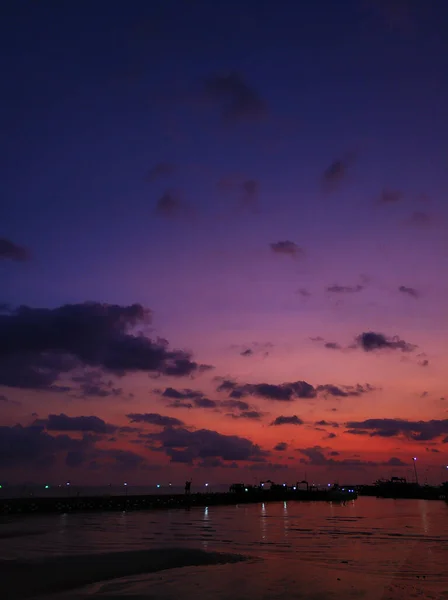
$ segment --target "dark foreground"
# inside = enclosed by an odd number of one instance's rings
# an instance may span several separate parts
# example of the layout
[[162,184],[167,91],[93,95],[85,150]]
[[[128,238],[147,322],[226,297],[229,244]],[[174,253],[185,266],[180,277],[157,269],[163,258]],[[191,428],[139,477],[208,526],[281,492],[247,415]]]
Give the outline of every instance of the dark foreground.
[[[206,494],[200,493],[188,495],[156,495],[84,496],[76,496],[64,498],[54,497],[32,497],[9,499],[0,499],[0,514],[64,513],[96,511],[125,511],[166,509],[243,504],[263,502],[296,500],[297,501],[321,501],[344,500],[344,498],[336,498],[328,490],[280,490],[278,491],[271,491],[232,493],[214,493]],[[354,492],[348,499],[354,499],[358,496]]]

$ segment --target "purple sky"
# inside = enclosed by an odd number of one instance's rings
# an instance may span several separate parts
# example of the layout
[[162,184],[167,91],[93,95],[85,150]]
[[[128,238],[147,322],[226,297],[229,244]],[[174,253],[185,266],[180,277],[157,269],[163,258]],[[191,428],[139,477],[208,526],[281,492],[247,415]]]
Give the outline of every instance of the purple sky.
[[0,259],[0,479],[5,482],[74,480],[81,483],[168,480],[182,482],[186,476],[219,482],[268,477],[295,480],[306,472],[318,481],[340,478],[368,482],[380,476],[411,476],[412,456],[418,456],[423,478],[438,482],[446,477],[448,438],[447,340],[448,248],[448,4],[443,0],[360,0],[307,2],[243,0],[237,4],[202,0],[133,1],[130,5],[121,2],[35,3],[18,1],[1,8],[0,30],[3,89],[1,100]]

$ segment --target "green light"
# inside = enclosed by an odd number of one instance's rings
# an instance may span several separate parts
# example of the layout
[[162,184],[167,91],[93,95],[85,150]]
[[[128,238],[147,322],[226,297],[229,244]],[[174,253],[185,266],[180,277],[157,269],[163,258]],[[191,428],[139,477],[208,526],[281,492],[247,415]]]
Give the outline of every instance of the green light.
[[45,489],[49,489],[51,487],[49,485],[45,485]]

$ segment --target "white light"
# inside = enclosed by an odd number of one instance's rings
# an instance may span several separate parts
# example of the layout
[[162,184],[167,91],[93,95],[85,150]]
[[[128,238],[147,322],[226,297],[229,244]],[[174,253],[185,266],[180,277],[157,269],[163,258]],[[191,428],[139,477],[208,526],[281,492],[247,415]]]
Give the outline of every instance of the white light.
[[124,484],[124,486],[127,486],[128,485],[126,481]]
[[293,488],[293,490],[296,490],[297,489],[295,485]]
[[209,484],[207,483],[205,483],[205,487],[208,487]]
[[329,483],[328,486],[329,487],[332,485]]
[[70,486],[70,482],[67,482],[66,485],[69,486]]
[[161,487],[160,484],[156,484],[158,485],[155,487],[160,488]]
[[418,459],[415,457],[413,457],[413,460],[415,461]]
[[245,492],[248,492],[248,488],[245,488]]
[[[261,483],[261,487],[264,487],[264,483]],[[448,466],[447,467],[448,469]]]

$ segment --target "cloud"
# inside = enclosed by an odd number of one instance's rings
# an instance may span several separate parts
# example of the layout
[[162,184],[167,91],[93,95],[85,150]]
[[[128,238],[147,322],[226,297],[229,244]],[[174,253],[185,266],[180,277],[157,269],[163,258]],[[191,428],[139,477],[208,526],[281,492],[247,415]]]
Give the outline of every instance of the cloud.
[[324,384],[316,387],[316,391],[325,395],[329,395],[335,397],[357,397],[363,394],[371,392],[376,390],[377,388],[369,384],[365,384],[364,386],[360,384],[356,384],[355,386],[337,386],[333,384]]
[[177,168],[173,163],[165,162],[160,162],[154,166],[150,169],[149,169],[147,177],[148,181],[152,182],[160,178],[172,176],[176,172]]
[[270,244],[270,247],[273,253],[280,254],[288,255],[294,258],[304,255],[304,250],[295,243],[286,239],[285,241],[281,241],[275,242]]
[[240,355],[244,357],[252,356],[253,354],[253,350],[249,348],[241,352]]
[[325,289],[331,293],[340,293],[344,294],[356,293],[361,292],[364,288],[365,287],[361,285],[351,286],[343,286],[336,284],[329,286]]
[[[169,405],[170,406],[176,408],[191,408],[195,407],[200,408],[217,408],[218,404],[216,401],[206,398],[203,392],[190,389],[179,390],[169,387],[162,393],[162,397],[172,398],[176,401]],[[183,402],[186,400],[190,400],[193,402]],[[157,392],[160,390],[154,390]]]
[[130,413],[125,416],[133,423],[144,423],[158,426],[163,427],[179,427],[184,426],[184,423],[180,420],[174,417],[164,416],[157,413]]
[[81,374],[72,377],[72,381],[80,384],[80,394],[78,397],[84,398],[95,397],[99,397],[103,398],[108,397],[118,397],[123,395],[123,389],[113,386],[113,381],[103,381],[103,373],[99,370],[94,370],[92,371],[87,371]]
[[322,183],[325,191],[329,192],[336,191],[341,185],[347,177],[348,171],[355,158],[353,154],[347,154],[345,157],[334,160],[323,173],[322,178]]
[[335,428],[339,428],[339,423],[335,422],[329,422],[325,420],[322,420],[315,422],[316,427],[317,426],[326,426]]
[[43,389],[51,389],[61,374],[66,373],[83,366],[96,367],[120,376],[130,372],[145,372],[176,376],[186,376],[210,368],[192,361],[190,353],[180,350],[171,350],[167,341],[162,339],[152,340],[135,329],[150,323],[151,312],[138,304],[123,306],[93,303],[66,305],[53,309],[36,309],[22,306],[10,314],[0,314],[0,384],[12,387]]
[[194,404],[199,408],[216,408],[218,404],[217,403],[216,401],[203,397],[205,398],[195,398],[194,400]]
[[384,334],[370,331],[371,332],[364,332],[355,339],[357,343],[364,351],[368,352],[378,350],[398,350],[404,352],[411,352],[415,350],[417,346],[404,341],[397,336],[388,339]]
[[420,366],[425,367],[429,366],[429,361],[426,359],[419,361],[418,364]]
[[412,214],[408,220],[408,224],[415,227],[422,228],[428,228],[431,224],[431,218],[429,214],[425,212],[421,211],[417,211]]
[[70,417],[63,413],[59,414],[49,414],[47,418],[36,421],[35,424],[44,426],[47,431],[83,432],[88,432],[100,434],[108,434],[116,432],[118,428],[115,425],[109,424],[97,416],[84,416]]
[[8,404],[16,406],[20,406],[23,404],[19,401],[18,401],[11,399],[4,395],[1,395],[0,393],[0,403]]
[[297,294],[301,295],[302,297],[307,298],[311,296],[311,294],[308,290],[304,288],[301,288],[297,290]]
[[403,192],[399,190],[386,189],[382,189],[379,199],[379,203],[384,204],[391,204],[396,203],[402,200],[404,196]]
[[347,433],[359,435],[368,435],[372,437],[395,437],[402,436],[415,441],[427,441],[436,439],[448,433],[448,419],[440,420],[418,421],[412,421],[401,419],[380,418],[378,419],[369,419],[362,421],[350,421],[346,423],[348,429]]
[[198,459],[219,458],[225,461],[264,461],[268,453],[248,439],[237,436],[224,435],[212,430],[204,429],[192,431],[182,428],[175,428],[167,427],[163,431],[149,435],[152,441],[160,444],[159,449],[163,451],[170,457],[172,462],[179,462],[192,463]]
[[242,184],[242,194],[241,203],[242,207],[246,208],[252,211],[252,212],[256,210],[258,206],[259,194],[259,182],[253,179],[248,179],[250,180],[245,180]]
[[251,384],[248,383],[240,385],[233,381],[229,380],[223,380],[216,390],[220,392],[224,391],[229,393],[230,397],[238,399],[245,396],[252,395],[257,396],[271,400],[280,401],[292,401],[298,398],[313,398],[317,395],[314,387],[305,381],[300,381],[289,383],[277,384],[269,384],[265,383]]
[[288,446],[289,445],[285,442],[280,442],[276,444],[273,449],[277,451],[283,451],[287,450]]
[[[384,462],[366,461],[359,459],[347,459],[337,460],[327,457],[324,452],[325,449],[319,446],[311,447],[297,450],[307,458],[299,461],[305,464],[317,466],[326,466],[333,467],[338,466],[346,468],[360,469],[366,467],[391,466],[406,466],[406,464],[397,457],[393,457]],[[337,456],[340,454],[334,451],[329,453],[330,456]]]
[[155,213],[159,216],[167,218],[173,218],[186,215],[189,211],[187,205],[182,200],[179,194],[174,191],[167,191],[158,199],[155,209]]
[[[201,391],[197,391],[190,389],[177,390],[177,389],[171,387],[167,387],[162,394],[163,397],[167,397],[177,399],[192,399],[202,397],[205,395]],[[154,390],[155,392],[159,392],[159,390]]]
[[324,346],[325,348],[329,349],[338,350],[342,349],[342,347],[339,343],[333,342],[326,342]]
[[275,419],[271,424],[271,426],[292,425],[303,425],[304,421],[295,415],[291,416],[280,416]]
[[256,90],[249,85],[239,73],[230,73],[225,75],[214,75],[207,78],[204,83],[205,97],[211,101],[217,104],[220,110],[222,121],[229,123],[233,123],[257,119],[264,117],[267,113],[267,106]]
[[0,260],[9,260],[19,262],[24,262],[30,259],[30,255],[29,250],[22,246],[18,245],[11,241],[5,238],[0,238]]
[[223,401],[219,404],[222,406],[230,409],[234,409],[242,411],[247,411],[250,409],[250,405],[246,402],[240,400],[230,399],[228,400]]
[[415,298],[418,298],[420,294],[419,293],[415,288],[409,287],[402,285],[397,289],[400,291],[400,292],[406,294]]
[[259,420],[263,417],[263,413],[254,410],[250,410],[248,411],[243,411],[238,414],[236,414],[232,413],[228,415],[235,419],[244,419],[255,420]]

